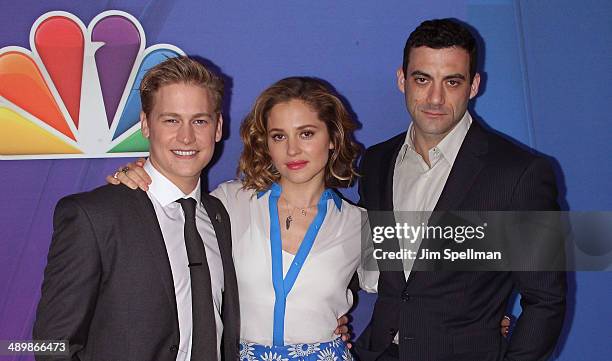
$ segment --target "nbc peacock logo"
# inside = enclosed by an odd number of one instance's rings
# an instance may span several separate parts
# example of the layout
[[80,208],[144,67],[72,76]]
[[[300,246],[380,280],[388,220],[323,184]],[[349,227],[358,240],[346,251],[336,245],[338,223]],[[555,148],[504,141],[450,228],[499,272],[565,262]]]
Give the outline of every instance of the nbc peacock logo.
[[44,14],[35,21],[30,32],[30,50],[15,46],[0,48],[0,159],[90,158],[145,155],[148,150],[148,142],[141,134],[139,120],[141,106],[138,87],[147,70],[166,59],[184,54],[178,47],[168,44],[157,44],[145,48],[145,33],[140,23],[130,14],[120,11],[110,10],[97,15],[86,28],[82,21],[71,13],[55,11]]

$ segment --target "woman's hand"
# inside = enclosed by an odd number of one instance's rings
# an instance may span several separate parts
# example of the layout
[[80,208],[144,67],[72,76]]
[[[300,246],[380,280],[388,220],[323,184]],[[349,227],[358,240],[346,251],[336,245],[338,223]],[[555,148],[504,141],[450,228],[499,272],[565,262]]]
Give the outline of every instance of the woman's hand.
[[123,184],[132,189],[140,188],[144,191],[148,191],[148,187],[152,180],[143,168],[144,164],[146,160],[143,158],[138,158],[135,162],[126,164],[125,166],[121,168],[112,175],[107,176],[106,179],[107,183],[115,185]]
[[350,332],[349,323],[350,319],[349,319],[348,315],[343,315],[337,320],[338,322],[338,326],[334,332],[334,334],[339,335],[341,335],[342,340],[346,342],[349,349],[353,346],[352,345],[349,341],[351,337]]
[[509,329],[511,324],[511,316],[507,316],[507,315],[503,317],[500,323],[501,331],[502,335],[505,337],[507,337],[509,333]]

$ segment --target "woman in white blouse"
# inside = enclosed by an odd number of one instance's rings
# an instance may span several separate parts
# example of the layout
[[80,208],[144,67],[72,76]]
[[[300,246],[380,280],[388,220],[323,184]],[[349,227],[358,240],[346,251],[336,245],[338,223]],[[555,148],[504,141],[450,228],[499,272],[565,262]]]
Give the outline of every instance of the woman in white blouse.
[[[228,210],[232,224],[233,251],[240,297],[241,339],[240,360],[352,360],[347,345],[334,334],[338,318],[347,313],[354,301],[347,285],[360,264],[362,231],[367,231],[367,221],[361,209],[341,199],[333,188],[350,186],[356,175],[355,163],[360,149],[352,139],[356,125],[340,99],[320,80],[304,77],[282,79],[264,91],[257,99],[253,108],[242,124],[240,131],[244,147],[239,164],[239,180],[221,184],[212,194],[220,199]],[[142,169],[132,164],[128,176],[140,182],[147,178]]]

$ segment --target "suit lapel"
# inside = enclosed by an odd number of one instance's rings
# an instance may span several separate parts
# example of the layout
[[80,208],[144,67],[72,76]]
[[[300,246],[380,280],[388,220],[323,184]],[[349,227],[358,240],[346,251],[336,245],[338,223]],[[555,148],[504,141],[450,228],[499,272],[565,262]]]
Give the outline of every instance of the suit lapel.
[[238,353],[239,323],[239,298],[237,286],[237,281],[233,262],[232,253],[231,226],[229,217],[224,209],[219,209],[223,205],[211,196],[202,191],[201,200],[203,205],[211,221],[215,234],[219,248],[222,261],[224,280],[222,319],[224,326],[224,333],[222,349],[222,358],[231,359]]
[[[204,207],[211,221],[215,233],[221,256],[224,269],[223,271],[226,279],[229,271],[230,278],[235,278],[232,256],[230,225],[226,223],[230,220],[223,216],[218,208],[209,197],[208,195],[203,194],[201,198]],[[227,280],[225,284],[227,287]]]
[[137,223],[142,227],[142,238],[148,240],[149,246],[147,249],[152,261],[157,267],[159,276],[161,279],[165,293],[171,306],[171,311],[177,323],[178,330],[178,320],[176,300],[174,285],[170,263],[162,233],[157,218],[153,205],[145,192],[138,191],[133,193],[138,205],[134,210],[138,219]]
[[476,121],[473,121],[471,126],[458,153],[446,183],[435,207],[433,211],[438,211],[457,210],[466,195],[484,166],[482,159],[482,155],[486,153],[488,149],[488,141],[483,129]]
[[[396,160],[406,137],[406,132],[394,138],[388,143],[388,147],[380,160],[381,164],[381,180],[379,185],[382,189],[379,210],[390,212],[390,218],[393,214],[394,209],[393,204],[393,180]],[[384,267],[381,272],[387,280],[393,284],[399,285],[403,284],[406,280],[403,272],[384,270]],[[396,260],[392,261],[388,260],[384,262],[391,267],[388,268],[394,270],[403,268],[401,260]],[[389,248],[384,250],[394,252],[400,250],[399,240],[394,239]],[[394,215],[390,220],[395,223]],[[388,224],[383,221],[382,224]]]
[[394,138],[392,143],[390,143],[387,151],[380,161],[382,163],[380,169],[384,171],[381,174],[381,183],[380,183],[382,190],[381,194],[380,207],[381,210],[386,210],[393,211],[393,181],[395,165],[396,160],[404,142],[407,133],[402,133],[402,135]]

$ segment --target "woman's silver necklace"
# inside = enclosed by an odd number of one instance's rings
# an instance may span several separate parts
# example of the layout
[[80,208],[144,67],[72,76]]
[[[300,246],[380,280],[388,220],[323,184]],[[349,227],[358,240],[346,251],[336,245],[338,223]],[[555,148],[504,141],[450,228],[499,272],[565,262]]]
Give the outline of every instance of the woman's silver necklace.
[[289,210],[288,215],[285,220],[286,230],[290,230],[291,223],[294,219],[293,218],[293,211],[296,209],[300,210],[300,214],[305,217],[307,216],[307,209],[308,209],[314,206],[309,206],[305,208],[301,208],[292,206],[288,203],[287,199],[283,197],[285,201],[286,205]]

